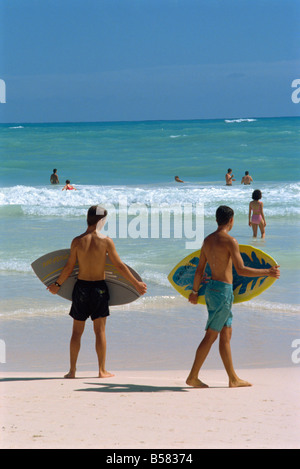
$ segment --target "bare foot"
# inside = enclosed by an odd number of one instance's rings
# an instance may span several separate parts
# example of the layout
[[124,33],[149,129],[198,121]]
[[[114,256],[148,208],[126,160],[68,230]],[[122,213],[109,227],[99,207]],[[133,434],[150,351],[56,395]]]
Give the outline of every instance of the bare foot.
[[229,382],[229,387],[247,387],[252,386],[252,384],[246,381],[242,380],[238,378],[236,380],[230,381]]
[[99,370],[99,374],[98,377],[101,378],[107,378],[115,376],[115,375],[111,373],[106,371],[106,370],[100,372]]
[[69,371],[65,376],[64,374],[64,378],[67,379],[74,379],[75,377],[75,372],[73,372]]
[[187,384],[192,387],[197,388],[208,388],[208,385],[207,385],[197,378],[187,378],[186,383]]

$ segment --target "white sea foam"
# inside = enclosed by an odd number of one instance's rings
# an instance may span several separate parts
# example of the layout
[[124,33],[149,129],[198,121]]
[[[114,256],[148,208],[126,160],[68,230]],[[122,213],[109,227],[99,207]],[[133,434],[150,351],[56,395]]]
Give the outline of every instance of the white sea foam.
[[300,304],[278,303],[256,299],[250,301],[238,304],[237,307],[240,308],[245,308],[257,311],[267,311],[275,313],[281,313],[294,315],[295,314],[300,314]]
[[[167,313],[178,314],[178,312],[187,311],[189,307],[187,300],[183,297],[175,293],[176,294],[149,296],[144,296],[132,303],[121,305],[111,307],[111,314],[117,314],[118,312],[135,311],[140,311],[144,313],[163,315]],[[62,317],[69,314],[70,304],[65,302],[59,303],[42,303],[36,300],[32,305],[22,307],[18,304],[14,304],[12,300],[1,303],[0,320],[10,319],[21,320],[28,317]],[[288,316],[300,315],[300,305],[284,303],[277,303],[255,299],[250,301],[234,305],[233,308],[240,311],[247,310],[259,313],[263,312],[267,313],[271,313],[277,316],[281,314]],[[200,305],[201,311],[206,308],[205,305]],[[238,314],[235,310],[233,314]]]
[[240,118],[238,119],[231,119],[233,120],[225,119],[226,124],[227,123],[235,123],[250,122],[254,122],[258,119],[248,118]]
[[19,273],[32,272],[31,266],[28,260],[15,258],[16,259],[2,260],[0,262],[0,272],[12,272]]
[[[229,187],[219,184],[214,185],[187,184],[183,187],[146,185],[141,187],[121,186],[78,186],[78,191],[62,192],[59,188],[18,186],[0,189],[0,205],[1,213],[16,215],[16,208],[25,215],[38,216],[68,216],[77,217],[86,215],[86,208],[95,204],[108,205],[118,210],[124,210],[128,205],[139,204],[157,210],[161,210],[185,206],[186,211],[194,207],[196,203],[204,204],[205,216],[210,217],[214,216],[216,207],[222,203],[233,207],[237,216],[248,214],[248,208],[254,186],[250,187],[241,185]],[[300,183],[286,183],[279,185],[263,183],[259,186],[263,194],[264,208],[266,216],[290,216],[299,215],[300,211],[299,195]]]

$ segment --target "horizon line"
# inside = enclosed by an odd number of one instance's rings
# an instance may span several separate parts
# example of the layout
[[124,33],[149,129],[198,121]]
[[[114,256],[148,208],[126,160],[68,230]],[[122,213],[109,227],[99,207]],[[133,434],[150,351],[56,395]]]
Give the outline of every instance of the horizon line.
[[300,118],[300,114],[299,116],[281,116],[247,117],[233,117],[211,118],[173,119],[152,119],[130,120],[106,120],[76,121],[39,121],[41,122],[33,121],[26,121],[4,122],[0,122],[0,125],[5,125],[18,124],[20,125],[25,124],[29,125],[48,124],[89,124],[106,123],[110,124],[119,123],[138,123],[161,122],[171,122],[204,121],[220,121],[233,120],[246,119],[244,120],[253,119],[257,120],[266,119],[271,119],[294,118]]

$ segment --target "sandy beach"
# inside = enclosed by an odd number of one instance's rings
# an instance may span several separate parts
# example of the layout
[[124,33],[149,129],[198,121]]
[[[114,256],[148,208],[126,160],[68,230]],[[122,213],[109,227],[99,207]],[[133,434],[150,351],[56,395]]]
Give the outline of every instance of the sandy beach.
[[288,368],[250,369],[238,370],[239,376],[252,382],[253,387],[232,389],[228,388],[227,377],[223,370],[203,370],[201,377],[210,387],[206,389],[195,389],[187,387],[185,383],[187,371],[116,371],[114,378],[99,380],[94,372],[82,372],[73,380],[62,379],[62,373],[20,372],[1,372],[1,449],[203,449],[241,449],[277,449],[300,448],[300,412],[299,389],[300,382],[299,367]]

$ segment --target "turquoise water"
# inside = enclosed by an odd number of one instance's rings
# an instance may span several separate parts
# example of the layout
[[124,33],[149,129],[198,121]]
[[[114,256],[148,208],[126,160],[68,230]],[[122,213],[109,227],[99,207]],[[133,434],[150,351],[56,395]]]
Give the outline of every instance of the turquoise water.
[[[109,208],[108,227],[123,260],[137,270],[149,286],[147,295],[134,303],[114,310],[114,317],[125,322],[128,329],[137,328],[136,337],[140,337],[147,323],[146,341],[152,341],[158,329],[172,327],[172,341],[186,329],[186,322],[191,321],[194,330],[198,330],[198,318],[194,309],[173,290],[167,279],[167,275],[176,263],[190,252],[185,243],[194,240],[195,250],[201,246],[201,226],[197,224],[196,204],[204,206],[204,236],[215,229],[214,211],[221,204],[231,205],[235,212],[235,224],[231,234],[242,244],[252,244],[270,254],[281,265],[281,278],[274,286],[252,301],[239,306],[241,326],[254,328],[261,322],[260,332],[268,330],[267,322],[278,325],[277,331],[285,330],[285,338],[290,348],[290,334],[299,335],[299,162],[300,118],[279,118],[275,119],[246,119],[201,121],[51,124],[20,124],[0,125],[2,163],[0,181],[0,263],[1,297],[0,322],[9,337],[16,324],[21,328],[28,327],[29,321],[60,321],[67,318],[69,303],[48,293],[32,272],[31,262],[47,252],[69,246],[72,238],[85,230],[87,207],[100,203]],[[262,191],[267,226],[265,240],[253,240],[247,221],[248,208],[252,192],[256,187]],[[152,231],[157,210],[162,217],[172,212],[169,225],[170,233],[163,237],[161,217],[156,230]],[[225,187],[225,177],[228,167],[232,168],[236,180],[231,187]],[[243,186],[239,182],[247,169],[255,180],[251,186]],[[53,168],[58,168],[60,186],[50,186],[49,179]],[[67,178],[79,190],[70,192],[60,191]],[[124,331],[112,322],[118,340]],[[184,180],[184,185],[174,182],[175,174]],[[126,220],[125,234],[120,222]],[[201,339],[202,327],[202,322],[197,333]],[[163,339],[169,344],[167,331]],[[172,345],[165,348],[171,353]],[[179,219],[182,224],[178,234]]]
[[295,182],[299,180],[299,118],[249,119],[198,121],[167,121],[111,123],[41,124],[22,124],[0,125],[2,163],[1,186],[40,186],[48,183],[50,172],[55,166],[62,182],[68,179],[77,184],[90,185],[144,184],[169,183],[177,173],[184,179],[196,183],[224,181],[224,175],[228,167],[232,168],[239,180],[247,169],[257,182]]

